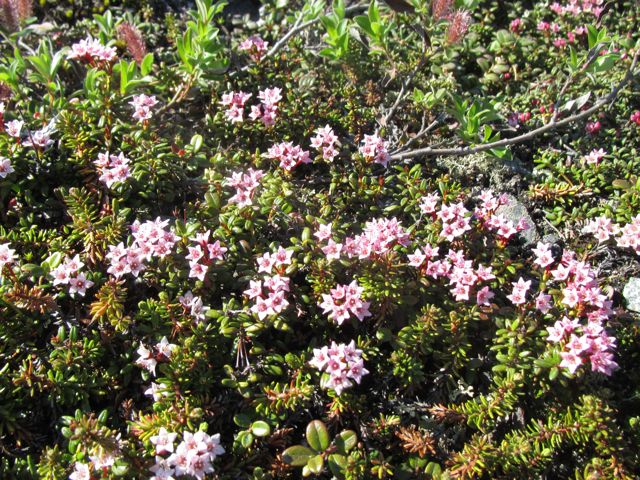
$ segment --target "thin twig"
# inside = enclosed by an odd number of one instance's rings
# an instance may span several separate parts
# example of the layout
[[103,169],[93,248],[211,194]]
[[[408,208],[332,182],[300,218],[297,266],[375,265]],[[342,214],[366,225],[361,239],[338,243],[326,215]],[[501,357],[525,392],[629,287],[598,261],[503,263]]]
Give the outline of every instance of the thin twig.
[[[319,16],[305,22],[302,22],[304,15],[300,14],[289,31],[275,43],[269,51],[261,58],[261,62],[273,56],[285,46],[290,38],[302,31],[319,22],[321,17]],[[351,13],[366,10],[369,6],[361,4],[346,7],[345,11],[345,15]],[[240,69],[230,73],[228,76],[232,78],[239,73],[247,71],[252,65],[246,65]]]
[[395,154],[391,156],[391,160],[401,160],[423,156],[463,156],[512,145],[524,142],[532,139],[544,133],[572,123],[587,117],[596,112],[608,103],[612,105],[623,87],[637,75],[634,72],[637,65],[640,54],[640,48],[635,53],[632,63],[622,81],[607,95],[599,99],[593,106],[586,110],[558,121],[551,120],[550,122],[543,126],[516,137],[479,145],[472,147],[466,147],[446,148],[442,149],[429,147],[401,152]]
[[560,103],[568,88],[573,82],[576,78],[578,74],[584,72],[593,62],[598,57],[598,53],[602,45],[600,43],[596,45],[588,52],[586,61],[581,67],[580,69],[574,72],[568,76],[565,82],[557,96],[556,101],[554,105],[554,110],[552,118],[552,121],[556,121],[560,111]]
[[406,91],[409,86],[417,74],[422,68],[426,62],[428,57],[427,53],[428,49],[427,41],[423,39],[423,45],[422,54],[419,62],[405,80],[402,85],[395,102],[380,123],[383,126],[387,126],[389,121],[395,113],[399,106],[406,96]]
[[434,129],[441,122],[444,117],[444,114],[440,114],[427,126],[425,127],[423,122],[423,125],[418,133],[412,137],[401,147],[392,152],[392,155],[399,152],[403,149],[405,149],[412,145],[418,140],[423,137]]

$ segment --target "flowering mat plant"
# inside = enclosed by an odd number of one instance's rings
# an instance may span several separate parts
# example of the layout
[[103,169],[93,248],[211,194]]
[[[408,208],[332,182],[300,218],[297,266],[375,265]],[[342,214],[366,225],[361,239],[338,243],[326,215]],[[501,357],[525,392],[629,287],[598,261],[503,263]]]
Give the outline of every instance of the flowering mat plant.
[[640,136],[640,3],[630,0],[501,1],[497,0],[268,0],[258,1],[0,0],[0,479],[333,479],[632,479],[640,477]]

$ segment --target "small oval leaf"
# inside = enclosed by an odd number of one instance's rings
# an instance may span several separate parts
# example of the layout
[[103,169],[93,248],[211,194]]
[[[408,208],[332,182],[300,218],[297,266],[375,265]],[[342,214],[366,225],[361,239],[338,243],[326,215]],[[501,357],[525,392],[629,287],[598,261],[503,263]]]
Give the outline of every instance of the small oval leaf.
[[251,430],[254,435],[258,437],[265,437],[271,434],[271,430],[270,425],[263,421],[255,421],[251,426]]
[[290,447],[283,452],[283,461],[288,464],[294,466],[305,466],[311,457],[312,458],[315,454],[312,450],[306,447],[299,445],[294,446]]
[[328,448],[329,444],[329,435],[326,427],[324,423],[318,420],[314,420],[308,424],[306,430],[306,438],[309,445],[316,451],[321,452]]
[[355,432],[351,430],[346,430],[337,435],[334,441],[337,448],[339,452],[345,454],[355,447],[357,443],[357,436]]
[[316,455],[309,460],[307,464],[307,468],[313,473],[317,474],[321,473],[324,467],[324,460],[322,456],[320,455]]

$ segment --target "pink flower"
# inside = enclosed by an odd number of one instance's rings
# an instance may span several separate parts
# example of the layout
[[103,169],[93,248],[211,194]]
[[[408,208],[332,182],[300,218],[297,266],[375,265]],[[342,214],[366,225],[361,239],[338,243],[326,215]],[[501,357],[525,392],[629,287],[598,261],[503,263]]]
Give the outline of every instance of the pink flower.
[[560,353],[562,360],[558,366],[569,369],[570,373],[574,374],[578,367],[583,364],[583,359],[579,355],[572,351],[567,352],[562,352]]
[[553,40],[553,45],[558,48],[562,48],[566,47],[567,43],[567,40],[563,38],[557,38]]
[[427,214],[431,214],[436,212],[437,205],[440,198],[437,193],[428,194],[421,198],[420,203],[420,209],[422,213]]
[[551,27],[552,26],[548,23],[550,22],[542,21],[537,24],[537,28],[539,31],[546,32],[550,31]]
[[69,476],[69,480],[91,480],[92,477],[89,465],[79,462],[75,462],[74,468],[74,472]]
[[536,298],[536,308],[545,315],[551,308],[551,296],[541,292]]
[[494,293],[490,291],[488,286],[485,286],[477,292],[476,296],[477,304],[480,305],[490,305],[490,301],[495,295]]
[[282,98],[281,89],[277,87],[268,89],[259,92],[258,98],[262,101],[261,105],[251,107],[252,111],[251,112],[250,117],[253,121],[260,119],[265,126],[269,127],[274,125],[278,114],[278,104]]
[[25,122],[18,120],[13,120],[5,123],[5,129],[7,134],[15,138],[20,138],[21,131]]
[[598,120],[594,122],[587,122],[585,129],[588,134],[593,136],[597,134],[600,130],[601,128],[601,124]]
[[137,352],[139,357],[136,363],[150,372],[155,376],[155,370],[157,362],[154,356],[150,350],[145,347],[141,342]]
[[623,226],[620,230],[620,234],[616,244],[623,248],[632,248],[635,252],[635,253],[640,255],[640,214],[631,220],[631,222]]
[[39,148],[43,149],[49,146],[55,142],[50,138],[50,134],[45,128],[40,130],[34,131],[29,133],[24,143],[25,146],[30,146]]
[[314,236],[320,241],[330,240],[332,233],[332,225],[330,224],[320,224],[319,223],[318,228],[314,234]]
[[177,436],[177,433],[170,433],[163,427],[161,427],[157,435],[151,436],[149,440],[156,448],[156,455],[161,455],[174,452],[174,442]]
[[240,208],[251,205],[255,191],[259,185],[260,178],[264,177],[264,173],[260,170],[248,169],[247,173],[243,174],[239,172],[234,173],[225,179],[227,185],[236,188],[236,194],[229,199],[229,203],[236,203]]
[[170,480],[174,479],[173,475],[175,471],[168,459],[164,459],[159,456],[155,456],[155,464],[148,469],[155,474],[155,475],[150,478],[150,480]]
[[7,176],[15,171],[11,163],[11,160],[7,158],[0,156],[0,178],[6,178]]
[[591,164],[595,165],[599,164],[600,160],[606,155],[606,152],[602,149],[595,150],[594,148],[588,155],[587,154],[584,158],[587,164]]
[[523,24],[522,19],[520,18],[516,18],[510,22],[510,30],[515,33],[519,33]]
[[91,288],[95,283],[87,279],[83,273],[79,273],[76,277],[69,279],[69,293],[74,294],[76,293],[82,296],[84,296],[86,292],[86,289]]
[[581,232],[593,234],[599,243],[605,242],[613,236],[618,234],[620,232],[620,228],[611,221],[611,220],[604,216],[600,216],[587,222],[587,223]]

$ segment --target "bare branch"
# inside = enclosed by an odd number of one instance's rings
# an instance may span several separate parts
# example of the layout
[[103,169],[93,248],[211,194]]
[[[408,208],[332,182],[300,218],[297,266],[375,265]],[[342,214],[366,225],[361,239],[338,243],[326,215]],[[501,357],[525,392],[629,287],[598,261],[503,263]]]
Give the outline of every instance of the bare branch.
[[391,160],[401,160],[423,156],[463,156],[521,143],[532,139],[542,134],[572,123],[588,117],[599,110],[607,104],[613,104],[622,88],[638,74],[633,72],[637,65],[640,54],[640,48],[635,53],[631,65],[622,81],[607,95],[595,102],[593,106],[586,110],[558,121],[552,120],[543,126],[516,137],[500,140],[493,142],[472,147],[438,148],[429,147],[401,152],[395,154],[391,156]]

